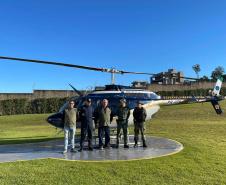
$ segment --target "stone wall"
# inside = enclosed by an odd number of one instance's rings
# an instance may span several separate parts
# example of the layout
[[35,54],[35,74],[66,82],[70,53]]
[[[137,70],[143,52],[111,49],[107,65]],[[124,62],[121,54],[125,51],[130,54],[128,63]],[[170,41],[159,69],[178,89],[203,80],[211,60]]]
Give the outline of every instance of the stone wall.
[[31,100],[33,97],[33,93],[0,93],[0,100],[16,99],[27,99]]
[[[148,90],[155,91],[153,92],[164,91],[174,91],[179,90],[177,91],[183,90],[187,90],[204,89],[213,89],[216,83],[214,82],[201,82],[199,83],[194,83],[190,85],[166,85],[152,84],[148,86]],[[222,87],[226,87],[226,83],[223,83]]]
[[28,99],[30,100],[40,98],[61,98],[68,97],[77,96],[77,92],[76,94],[73,90],[34,90],[33,93],[0,93],[0,100],[15,99]]
[[52,97],[56,98],[54,97],[61,98],[68,97],[77,96],[77,93],[72,90],[35,90],[34,89],[33,96],[34,99],[39,98],[54,98]]

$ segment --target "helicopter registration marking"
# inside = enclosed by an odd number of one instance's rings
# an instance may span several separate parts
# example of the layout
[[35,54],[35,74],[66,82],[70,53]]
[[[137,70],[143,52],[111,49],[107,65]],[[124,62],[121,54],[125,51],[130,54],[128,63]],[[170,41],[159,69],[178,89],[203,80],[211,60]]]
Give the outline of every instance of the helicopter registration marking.
[[170,100],[166,103],[169,105],[176,104],[178,104],[184,101],[185,100]]

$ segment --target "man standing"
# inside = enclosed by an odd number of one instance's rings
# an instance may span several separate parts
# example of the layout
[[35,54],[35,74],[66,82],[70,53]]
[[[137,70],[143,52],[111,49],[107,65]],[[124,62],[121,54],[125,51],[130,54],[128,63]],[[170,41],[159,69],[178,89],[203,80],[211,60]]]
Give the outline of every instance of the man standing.
[[71,147],[71,152],[76,152],[76,150],[74,148],[74,143],[76,128],[76,124],[77,110],[78,109],[74,108],[74,104],[75,104],[73,100],[71,100],[70,102],[69,100],[68,108],[65,109],[63,114],[64,122],[64,149],[63,154],[67,153],[68,145],[68,141],[70,137]]
[[101,106],[97,107],[94,114],[95,120],[95,125],[99,126],[98,127],[98,130],[99,146],[102,151],[103,147],[103,134],[105,134],[105,148],[110,148],[110,131],[109,124],[110,124],[112,120],[111,115],[111,111],[109,107],[108,106],[108,100],[106,99],[105,98],[102,102]]
[[81,121],[81,135],[80,146],[80,150],[78,151],[82,151],[83,149],[85,139],[87,134],[88,134],[88,148],[91,152],[93,149],[92,143],[93,127],[93,109],[91,105],[91,100],[89,97],[87,100],[86,98],[85,104],[81,109],[79,113],[79,117]]
[[134,139],[135,143],[134,147],[137,147],[138,145],[139,132],[140,130],[143,142],[143,147],[147,147],[144,135],[144,129],[145,131],[144,126],[145,120],[147,116],[146,110],[143,108],[142,103],[138,101],[137,103],[137,107],[135,108],[133,113],[134,121]]
[[118,117],[117,122],[117,142],[116,146],[118,149],[119,145],[119,137],[121,129],[123,129],[124,143],[124,148],[129,148],[128,141],[128,120],[130,115],[130,111],[128,107],[126,105],[126,100],[124,99],[123,98],[120,102],[119,108],[118,109],[116,115]]

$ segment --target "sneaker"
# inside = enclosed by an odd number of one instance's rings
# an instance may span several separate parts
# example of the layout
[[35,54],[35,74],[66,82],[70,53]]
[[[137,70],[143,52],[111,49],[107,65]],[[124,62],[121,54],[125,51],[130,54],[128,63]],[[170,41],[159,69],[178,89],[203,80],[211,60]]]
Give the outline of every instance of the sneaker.
[[65,150],[61,153],[64,154],[68,153],[67,152],[67,150]]
[[93,151],[93,147],[89,147],[88,149],[89,151]]
[[77,152],[73,147],[71,150],[72,153],[76,153]]
[[102,150],[104,149],[103,146],[100,146],[99,149]]
[[124,145],[124,148],[129,148],[129,145]]
[[143,147],[146,148],[147,148],[147,147],[146,143],[143,143]]
[[137,148],[138,146],[138,144],[134,144],[134,148]]

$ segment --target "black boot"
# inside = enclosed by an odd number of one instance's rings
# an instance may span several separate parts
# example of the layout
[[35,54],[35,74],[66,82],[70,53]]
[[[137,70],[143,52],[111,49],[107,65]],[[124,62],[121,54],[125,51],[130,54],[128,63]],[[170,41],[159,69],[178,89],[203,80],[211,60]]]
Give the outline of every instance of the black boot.
[[129,145],[128,144],[124,144],[124,148],[129,148]]
[[143,147],[146,148],[147,148],[146,141],[144,139],[143,143]]
[[89,151],[93,151],[93,147],[92,142],[89,141],[88,144],[88,149]]
[[82,152],[83,151],[83,147],[79,147],[81,148],[77,151]]
[[117,137],[116,148],[119,148],[119,139]]
[[138,138],[136,136],[134,139],[135,145],[134,143],[134,148],[137,148],[138,146]]
[[135,140],[134,148],[137,148],[138,146],[138,142],[136,141]]

